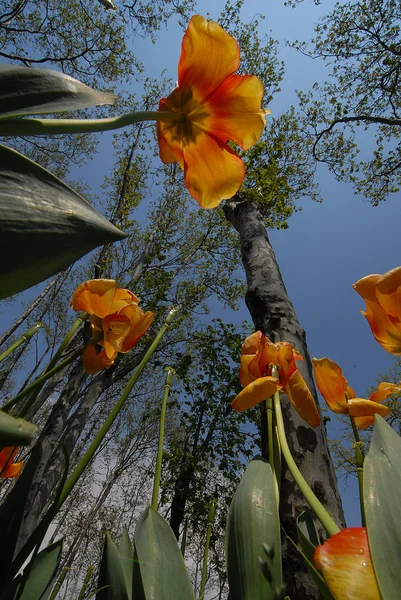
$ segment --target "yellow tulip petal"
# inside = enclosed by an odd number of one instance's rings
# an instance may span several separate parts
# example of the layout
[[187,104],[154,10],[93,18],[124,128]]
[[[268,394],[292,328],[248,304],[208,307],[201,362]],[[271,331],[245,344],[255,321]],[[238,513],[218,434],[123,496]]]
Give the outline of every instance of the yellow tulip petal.
[[312,427],[317,427],[320,423],[320,416],[316,404],[306,383],[301,374],[298,370],[295,370],[286,383],[284,390],[295,409],[304,421],[308,423]]
[[[258,77],[249,75],[230,75],[206,103],[198,108],[188,116],[197,126],[217,137],[223,142],[230,140],[234,141],[245,151],[258,142],[266,122],[265,112],[261,110],[261,103],[264,92],[263,85]],[[199,121],[197,116],[199,113]]]
[[312,359],[316,384],[320,392],[332,411],[337,413],[348,414],[348,407],[345,396],[347,388],[347,382],[340,367],[328,358]]
[[0,476],[2,479],[6,478],[10,478],[17,477],[20,475],[24,461],[21,461],[17,463],[12,463],[15,457],[19,450],[19,447],[4,447],[0,452]]
[[252,382],[243,389],[236,397],[231,404],[232,408],[238,412],[242,412],[254,406],[273,395],[280,387],[279,383],[274,377],[262,377]]
[[[131,319],[131,323],[130,330],[124,339],[120,352],[127,352],[131,350],[139,340],[146,332],[152,323],[154,319],[154,313],[149,311],[150,312],[143,313],[141,310],[141,315],[139,319]],[[124,310],[120,312],[125,312]]]
[[185,185],[192,196],[203,208],[211,209],[219,205],[222,200],[232,198],[240,188],[245,175],[245,166],[237,154],[228,146],[210,135],[197,128],[194,139],[183,147],[184,161],[184,179]]
[[108,359],[111,359],[117,352],[121,350],[125,337],[128,335],[131,325],[129,318],[123,315],[118,314],[116,315],[108,315],[102,320],[103,328],[103,339],[98,343],[104,347],[105,353]]
[[75,292],[72,299],[71,305],[74,310],[82,310],[91,315],[93,314],[102,318],[109,314],[117,312],[126,305],[133,303],[138,303],[139,299],[129,290],[118,288],[115,280],[97,279],[87,281],[80,285]]
[[377,299],[386,314],[399,320],[401,316],[401,267],[394,268],[381,276],[376,285],[375,291]]
[[372,394],[369,399],[374,402],[381,402],[385,399],[390,395],[400,393],[401,387],[395,384],[386,382],[381,382],[378,386],[377,391]]
[[106,355],[105,350],[98,352],[94,345],[88,345],[83,354],[83,367],[86,372],[93,375],[104,369],[109,368],[114,362],[117,355],[117,351],[113,357],[109,359]]
[[[260,372],[255,376],[250,372],[249,367],[251,363],[253,363],[255,357],[252,355],[245,355],[241,357],[241,361],[240,374],[239,378],[242,385],[244,387],[246,386],[257,378],[261,376]],[[257,362],[256,365],[257,367]]]
[[186,86],[195,97],[197,103],[207,98],[214,92],[228,76],[238,70],[240,61],[240,56],[238,44],[217,22],[208,21],[199,15],[195,15],[191,19],[182,42],[181,54],[178,65],[178,86]]
[[246,338],[241,348],[241,355],[254,355],[262,349],[265,336],[261,331],[257,331],[252,334]]
[[387,416],[390,412],[390,409],[386,406],[377,402],[372,402],[371,400],[359,398],[349,400],[349,415],[353,417],[369,417],[378,414],[383,417]]
[[313,556],[314,567],[322,571],[328,586],[335,600],[381,600],[381,597],[374,572],[368,544],[366,529],[361,527],[343,529],[337,534],[333,535],[322,545],[317,547]]

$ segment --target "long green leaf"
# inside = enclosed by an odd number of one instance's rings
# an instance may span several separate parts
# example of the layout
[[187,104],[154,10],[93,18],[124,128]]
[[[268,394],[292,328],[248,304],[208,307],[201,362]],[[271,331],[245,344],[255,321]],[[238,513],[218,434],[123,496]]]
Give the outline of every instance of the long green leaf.
[[116,546],[108,533],[106,533],[103,549],[101,565],[100,566],[98,582],[97,586],[98,590],[96,594],[96,600],[130,600],[131,597],[127,589],[126,581],[119,550]]
[[124,238],[126,235],[110,223],[78,194],[49,172],[15,151],[0,145],[0,255],[2,259],[0,263],[0,299],[17,293],[53,275],[98,246]]
[[302,550],[302,555],[307,566],[321,594],[327,600],[333,600],[333,597],[330,592],[324,579],[318,570],[313,566],[313,555],[316,548],[320,543],[319,538],[312,515],[311,511],[305,509],[299,516],[296,521],[297,524],[298,540]]
[[[58,566],[61,558],[62,548],[62,540],[59,540],[38,553],[34,560],[33,564],[29,571],[29,575],[25,581],[22,590],[20,589],[18,595],[18,600],[47,600],[50,595],[53,583],[56,577]],[[24,578],[24,573],[22,577]]]
[[29,445],[32,441],[37,430],[37,426],[23,419],[15,418],[8,414],[0,410],[0,446],[20,446]]
[[369,545],[376,575],[382,595],[385,600],[396,600],[400,599],[401,581],[400,556],[401,542],[401,527],[400,510],[401,488],[401,439],[391,427],[380,417],[376,414],[374,430],[369,451],[364,463],[364,499]]
[[[195,600],[195,596],[178,543],[171,528],[162,516],[150,506],[143,512],[138,521],[135,531],[135,547],[145,596],[146,600],[160,599],[167,600]],[[134,574],[134,589],[133,598],[136,600],[136,578]]]
[[134,568],[134,554],[132,545],[129,536],[128,532],[126,528],[124,528],[121,539],[119,549],[121,562],[124,574],[125,582],[129,600],[132,600],[133,576]]
[[[280,527],[273,475],[270,465],[263,459],[258,457],[250,462],[234,495],[228,515],[226,533],[226,554],[227,570],[231,600],[268,600],[274,597],[275,589],[281,587],[281,554]],[[268,566],[271,576],[269,583],[264,575],[259,561],[259,557],[265,558],[263,543],[267,545],[274,553],[273,558],[269,560]]]
[[97,91],[63,73],[45,68],[34,68],[5,64],[0,64],[0,117],[22,115],[27,115],[70,111],[97,105],[114,104],[116,95]]

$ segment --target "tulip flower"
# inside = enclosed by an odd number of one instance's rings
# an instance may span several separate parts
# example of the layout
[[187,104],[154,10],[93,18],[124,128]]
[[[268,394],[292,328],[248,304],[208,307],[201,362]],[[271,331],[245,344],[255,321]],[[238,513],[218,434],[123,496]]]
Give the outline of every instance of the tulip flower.
[[151,311],[145,313],[138,307],[139,299],[129,290],[118,288],[115,280],[97,279],[85,282],[77,288],[72,298],[71,307],[77,311],[81,310],[87,312],[90,320],[92,333],[91,344],[86,347],[83,356],[83,366],[88,373],[94,374],[105,368],[109,367],[114,363],[118,352],[126,353],[130,351],[147,330],[153,321],[154,315]]
[[18,452],[19,448],[17,447],[4,447],[0,452],[0,478],[10,478],[19,477],[21,472],[24,461],[13,463],[14,458]]
[[321,570],[331,593],[335,600],[381,600],[381,596],[376,579],[370,554],[366,529],[362,527],[356,527],[344,529],[331,537],[323,544],[317,547],[313,556],[314,567]]
[[366,318],[371,328],[374,337],[385,350],[392,354],[401,355],[401,266],[385,273],[384,275],[374,274],[367,276],[357,281],[353,286],[356,291],[366,301],[366,311],[361,311]]
[[374,423],[374,415],[378,414],[383,417],[389,414],[390,410],[386,405],[379,404],[390,395],[401,391],[401,387],[395,384],[386,382],[381,382],[378,386],[377,391],[372,394],[368,399],[357,398],[353,389],[349,386],[345,377],[343,376],[341,368],[334,362],[326,358],[312,360],[314,368],[314,374],[317,387],[332,411],[341,414],[348,414],[354,418],[355,424],[358,429],[364,429]]
[[[284,342],[272,343],[259,331],[246,338],[242,348],[240,381],[244,387],[231,404],[237,412],[241,412],[272,396],[277,391],[286,393],[294,407],[303,419],[313,427],[319,426],[320,416],[313,398],[302,376],[296,367],[295,361],[304,359],[293,347],[290,343]],[[272,376],[272,365],[278,366],[279,380]]]
[[227,144],[228,139],[235,142],[245,151],[259,140],[265,123],[265,115],[271,111],[261,110],[261,103],[264,92],[262,83],[257,76],[233,74],[238,70],[240,62],[240,51],[237,43],[219,24],[197,15],[192,18],[184,35],[178,67],[178,84],[169,96],[160,100],[159,110],[179,113],[185,117],[185,121],[169,120],[158,121],[157,128],[160,156],[164,163],[178,162],[184,173],[185,186],[202,208],[215,208],[222,200],[232,198],[240,187],[245,175],[245,168],[241,159]]

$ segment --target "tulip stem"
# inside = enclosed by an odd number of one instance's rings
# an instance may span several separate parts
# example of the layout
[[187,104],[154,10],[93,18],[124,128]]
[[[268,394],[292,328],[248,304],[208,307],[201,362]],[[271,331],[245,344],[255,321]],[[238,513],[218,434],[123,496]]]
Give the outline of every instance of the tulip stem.
[[362,526],[366,528],[366,520],[364,500],[363,471],[364,458],[365,458],[363,449],[364,445],[364,442],[360,440],[359,434],[355,423],[355,419],[351,416],[350,417],[351,423],[355,440],[353,447],[355,450],[355,463],[358,480],[361,517]]
[[33,336],[43,325],[41,322],[37,322],[28,330],[13,344],[4,352],[0,356],[0,362],[4,360],[8,356],[16,349],[25,341],[29,341]]
[[[60,371],[66,366],[72,362],[82,354],[85,348],[83,345],[74,353],[51,369],[50,370],[46,370],[44,374],[38,378],[31,384],[26,387],[13,398],[4,404],[1,408],[5,412],[12,408],[20,400],[31,392],[42,387],[47,380]],[[36,398],[36,393],[35,396],[28,401],[19,413],[18,417],[23,417],[26,413],[28,409]]]
[[280,401],[279,392],[274,395],[274,404],[278,435],[282,451],[288,467],[292,475],[300,490],[326,531],[329,536],[339,533],[340,529],[323,506],[315,495],[299,470],[291,454],[286,437]]
[[152,499],[151,505],[157,512],[158,504],[158,499],[161,473],[163,453],[164,433],[165,417],[167,401],[169,394],[173,377],[176,371],[171,367],[166,367],[166,378],[163,397],[161,407],[159,430],[159,434],[158,447],[154,480]]
[[198,600],[204,600],[205,589],[207,576],[207,568],[208,554],[211,536],[212,526],[214,521],[217,502],[217,500],[215,497],[211,502],[208,515],[208,520],[206,537],[204,554],[203,561],[202,574]]
[[110,118],[96,119],[55,119],[47,118],[43,119],[39,118],[5,118],[0,120],[0,135],[5,137],[12,136],[47,135],[71,134],[100,132],[114,130],[132,125],[139,122],[148,121],[160,121],[164,120],[172,122],[183,122],[187,119],[184,114],[166,111],[141,111]]
[[268,459],[274,476],[275,474],[274,447],[274,439],[273,416],[273,398],[269,397],[266,401],[267,428],[268,444]]
[[173,321],[179,310],[173,307],[169,312],[163,324],[155,338],[145,354],[142,360],[129,380],[120,397],[105,420],[102,426],[76,467],[64,485],[57,507],[58,511],[69,495],[106,435],[122,408],[138,379],[152,355],[161,341],[170,325]]

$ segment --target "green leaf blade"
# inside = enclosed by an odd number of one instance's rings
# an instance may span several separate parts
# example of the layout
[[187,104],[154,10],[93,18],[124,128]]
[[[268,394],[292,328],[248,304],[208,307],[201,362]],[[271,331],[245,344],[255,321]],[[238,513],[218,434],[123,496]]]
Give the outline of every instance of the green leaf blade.
[[98,590],[96,594],[96,600],[130,600],[131,597],[128,592],[119,550],[117,548],[109,534],[106,533],[103,549],[102,559],[99,572],[99,577],[97,586]]
[[56,578],[58,566],[60,562],[62,551],[62,540],[60,540],[50,545],[36,555],[32,566],[28,565],[29,573],[20,596],[20,600],[47,600],[51,594],[52,585]]
[[14,417],[0,410],[0,446],[22,446],[29,445],[32,441],[37,430],[37,426],[23,419]]

